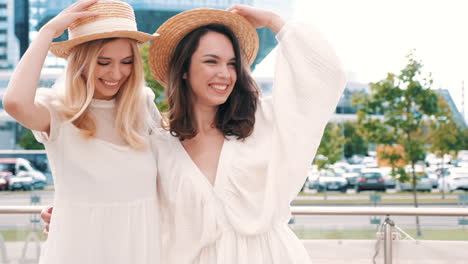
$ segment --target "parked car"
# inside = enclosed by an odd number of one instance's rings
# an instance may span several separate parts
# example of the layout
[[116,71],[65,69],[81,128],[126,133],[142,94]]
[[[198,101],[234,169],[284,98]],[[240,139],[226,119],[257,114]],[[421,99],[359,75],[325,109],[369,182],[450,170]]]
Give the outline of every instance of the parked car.
[[394,177],[394,176],[391,175],[392,169],[391,167],[379,167],[379,171],[380,171],[384,179],[385,185],[387,189],[394,189],[396,186],[396,181]]
[[385,181],[381,173],[378,168],[373,168],[375,169],[363,169],[360,176],[357,181],[355,187],[356,192],[358,193],[365,190],[386,191]]
[[[416,191],[431,192],[432,190],[432,183],[427,173],[425,172],[416,172],[418,179],[416,182]],[[411,183],[410,182],[406,182],[402,183],[403,182],[398,182],[396,187],[397,191],[412,191],[413,187]]]
[[34,189],[34,185],[33,178],[30,176],[26,174],[22,174],[18,176],[14,176],[10,178],[9,186],[9,190],[32,190]]
[[348,182],[348,188],[356,187],[355,186],[357,181],[360,175],[362,170],[364,167],[364,165],[358,165],[354,164],[356,165],[349,165],[346,172],[342,174],[344,175],[343,176]]
[[354,154],[352,157],[348,158],[348,162],[351,164],[361,164],[363,159],[366,156],[359,154]]
[[427,172],[427,173],[432,185],[432,188],[437,188],[438,186],[438,182],[439,178],[436,172],[435,171],[433,172]]
[[377,167],[378,166],[377,159],[375,157],[371,157],[367,156],[363,158],[362,163],[364,165],[369,168]]
[[442,191],[451,192],[457,190],[464,190],[468,191],[468,168],[462,168],[455,167],[449,169],[449,175],[444,177],[439,178],[439,190]]
[[13,175],[9,172],[4,171],[0,171],[0,190],[7,190],[9,189],[9,185],[10,179]]
[[15,167],[14,164],[6,163],[0,163],[0,190],[9,190],[9,185],[11,177],[14,177],[13,172],[15,171]]
[[46,178],[44,174],[34,168],[28,160],[21,158],[0,158],[0,171],[6,172],[12,174],[12,176],[9,180],[8,185],[8,189],[12,190],[17,189],[31,190],[32,189],[43,189],[46,185]]
[[339,191],[345,193],[347,190],[347,182],[345,178],[340,174],[329,170],[322,170],[324,171],[320,171],[319,176],[317,182],[317,192],[332,191]]
[[315,165],[313,165],[309,167],[307,173],[307,181],[306,186],[310,189],[315,189],[317,188],[318,178],[319,175],[318,174],[317,166]]

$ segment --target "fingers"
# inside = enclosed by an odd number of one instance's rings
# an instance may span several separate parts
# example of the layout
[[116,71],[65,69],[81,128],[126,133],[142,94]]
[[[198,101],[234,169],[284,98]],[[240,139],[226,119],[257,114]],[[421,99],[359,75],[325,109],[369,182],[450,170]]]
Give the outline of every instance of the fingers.
[[247,9],[252,8],[251,6],[243,4],[235,4],[233,5],[227,9],[227,11],[238,10],[243,10]]
[[71,6],[70,7],[70,11],[74,12],[78,12],[83,10],[95,3],[99,1],[97,0],[81,0],[76,2]]
[[49,224],[45,224],[45,226],[43,232],[44,235],[48,236],[49,231],[49,227],[50,225]]
[[234,5],[233,5],[226,10],[233,13],[241,14],[239,15],[245,15],[248,11],[249,7],[250,9],[251,7],[247,5],[243,5],[238,4]]
[[42,210],[40,215],[42,220],[47,224],[49,224],[51,220],[52,216],[53,207],[49,207],[42,209]]
[[40,216],[45,223],[45,228],[44,226],[43,234],[47,236],[49,232],[50,222],[52,217],[53,207],[48,207],[43,209],[42,208]]
[[95,16],[99,15],[99,12],[83,11],[82,12],[78,12],[69,14],[68,15],[72,16],[73,20],[74,21],[78,19],[88,17]]

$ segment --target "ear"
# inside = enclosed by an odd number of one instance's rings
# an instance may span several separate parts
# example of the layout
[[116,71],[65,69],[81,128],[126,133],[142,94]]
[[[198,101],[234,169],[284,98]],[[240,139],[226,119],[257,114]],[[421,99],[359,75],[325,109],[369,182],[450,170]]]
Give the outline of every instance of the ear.
[[185,72],[182,77],[183,79],[187,79],[187,73]]

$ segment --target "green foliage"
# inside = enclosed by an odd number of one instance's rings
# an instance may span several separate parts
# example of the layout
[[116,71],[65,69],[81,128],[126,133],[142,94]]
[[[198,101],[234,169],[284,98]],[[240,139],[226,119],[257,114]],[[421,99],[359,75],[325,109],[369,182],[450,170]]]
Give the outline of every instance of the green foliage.
[[[408,150],[405,156],[408,162],[415,160],[421,156],[419,144],[423,144],[423,142],[418,142],[415,137],[419,133],[425,119],[433,115],[437,112],[437,96],[430,88],[433,81],[429,78],[422,78],[421,73],[422,63],[414,59],[414,53],[408,55],[408,63],[399,75],[389,73],[385,79],[371,84],[370,83],[372,94],[355,99],[355,103],[359,103],[360,107],[358,111],[358,119],[360,126],[360,130],[368,141],[388,145],[399,143],[403,145]],[[375,118],[376,114],[383,114],[383,118]]]
[[319,148],[317,152],[317,156],[322,155],[327,158],[325,159],[316,158],[315,163],[318,167],[319,170],[327,167],[327,165],[332,164],[340,160],[343,154],[343,150],[342,147],[345,142],[345,140],[342,134],[342,129],[339,124],[329,123],[326,128],[323,135]]
[[457,151],[463,149],[464,145],[463,132],[461,128],[455,121],[453,117],[453,114],[447,103],[445,101],[443,97],[439,97],[439,111],[431,121],[430,128],[431,128],[429,140],[431,144],[430,151],[434,153],[439,157],[443,157],[445,153],[446,154],[456,154]]
[[460,137],[459,141],[463,143],[460,144],[464,147],[462,148],[466,150],[468,149],[468,127],[466,128],[461,132],[463,133],[460,133]]
[[[403,153],[399,154],[404,160],[407,165],[411,165],[411,172],[409,176],[403,165],[396,169],[393,162],[392,174],[399,174],[398,181],[403,182],[408,182],[413,185],[414,205],[418,208],[416,185],[418,177],[415,172],[415,165],[417,161],[425,158],[426,150],[426,143],[423,136],[424,127],[428,126],[427,121],[438,113],[438,97],[431,89],[432,81],[429,75],[426,79],[421,74],[422,63],[416,59],[413,51],[407,56],[408,62],[398,75],[389,73],[385,79],[370,84],[372,94],[355,99],[358,106],[358,117],[359,129],[367,141],[390,146],[399,145],[403,146]],[[394,161],[398,160],[398,153],[384,154]],[[419,218],[416,221],[419,235]],[[381,117],[375,117],[378,113]]]
[[19,144],[23,149],[30,150],[40,150],[44,149],[44,145],[38,142],[34,137],[31,131],[32,130],[26,130],[20,138],[19,143]]
[[145,79],[147,86],[151,88],[155,94],[155,102],[159,110],[159,111],[163,112],[167,111],[168,107],[168,104],[166,99],[165,98],[165,92],[164,87],[160,84],[152,77],[149,65],[148,63],[149,45],[148,43],[145,43],[140,49],[143,61],[143,63]]
[[344,125],[344,136],[345,140],[344,153],[345,158],[349,158],[356,154],[358,154],[367,155],[368,151],[368,144],[364,139],[358,132],[357,125],[357,123],[353,122],[345,122]]
[[[435,92],[431,90],[432,80],[421,76],[421,70],[422,66],[421,62],[415,59],[412,51],[407,57],[408,62],[399,75],[389,73],[386,78],[375,83],[371,83],[371,94],[354,100],[360,105],[358,112],[358,116],[359,130],[366,140],[379,144],[390,145],[398,144],[403,146],[404,150],[404,157],[407,164],[413,164],[417,161],[425,157],[425,142],[421,136],[425,122],[437,113],[438,109],[438,100]],[[384,113],[380,118],[374,115]]]

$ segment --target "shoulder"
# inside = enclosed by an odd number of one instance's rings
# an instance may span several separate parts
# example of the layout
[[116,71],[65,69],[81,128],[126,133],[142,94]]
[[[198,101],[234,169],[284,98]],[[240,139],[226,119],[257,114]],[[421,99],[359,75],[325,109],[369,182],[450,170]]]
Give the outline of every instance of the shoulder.
[[51,88],[38,88],[36,92],[36,100],[41,101],[46,101],[50,103],[51,101],[55,101],[59,99],[57,92],[55,91]]
[[144,93],[146,98],[148,101],[152,101],[153,102],[155,98],[155,95],[153,91],[150,87],[145,87],[144,89]]

